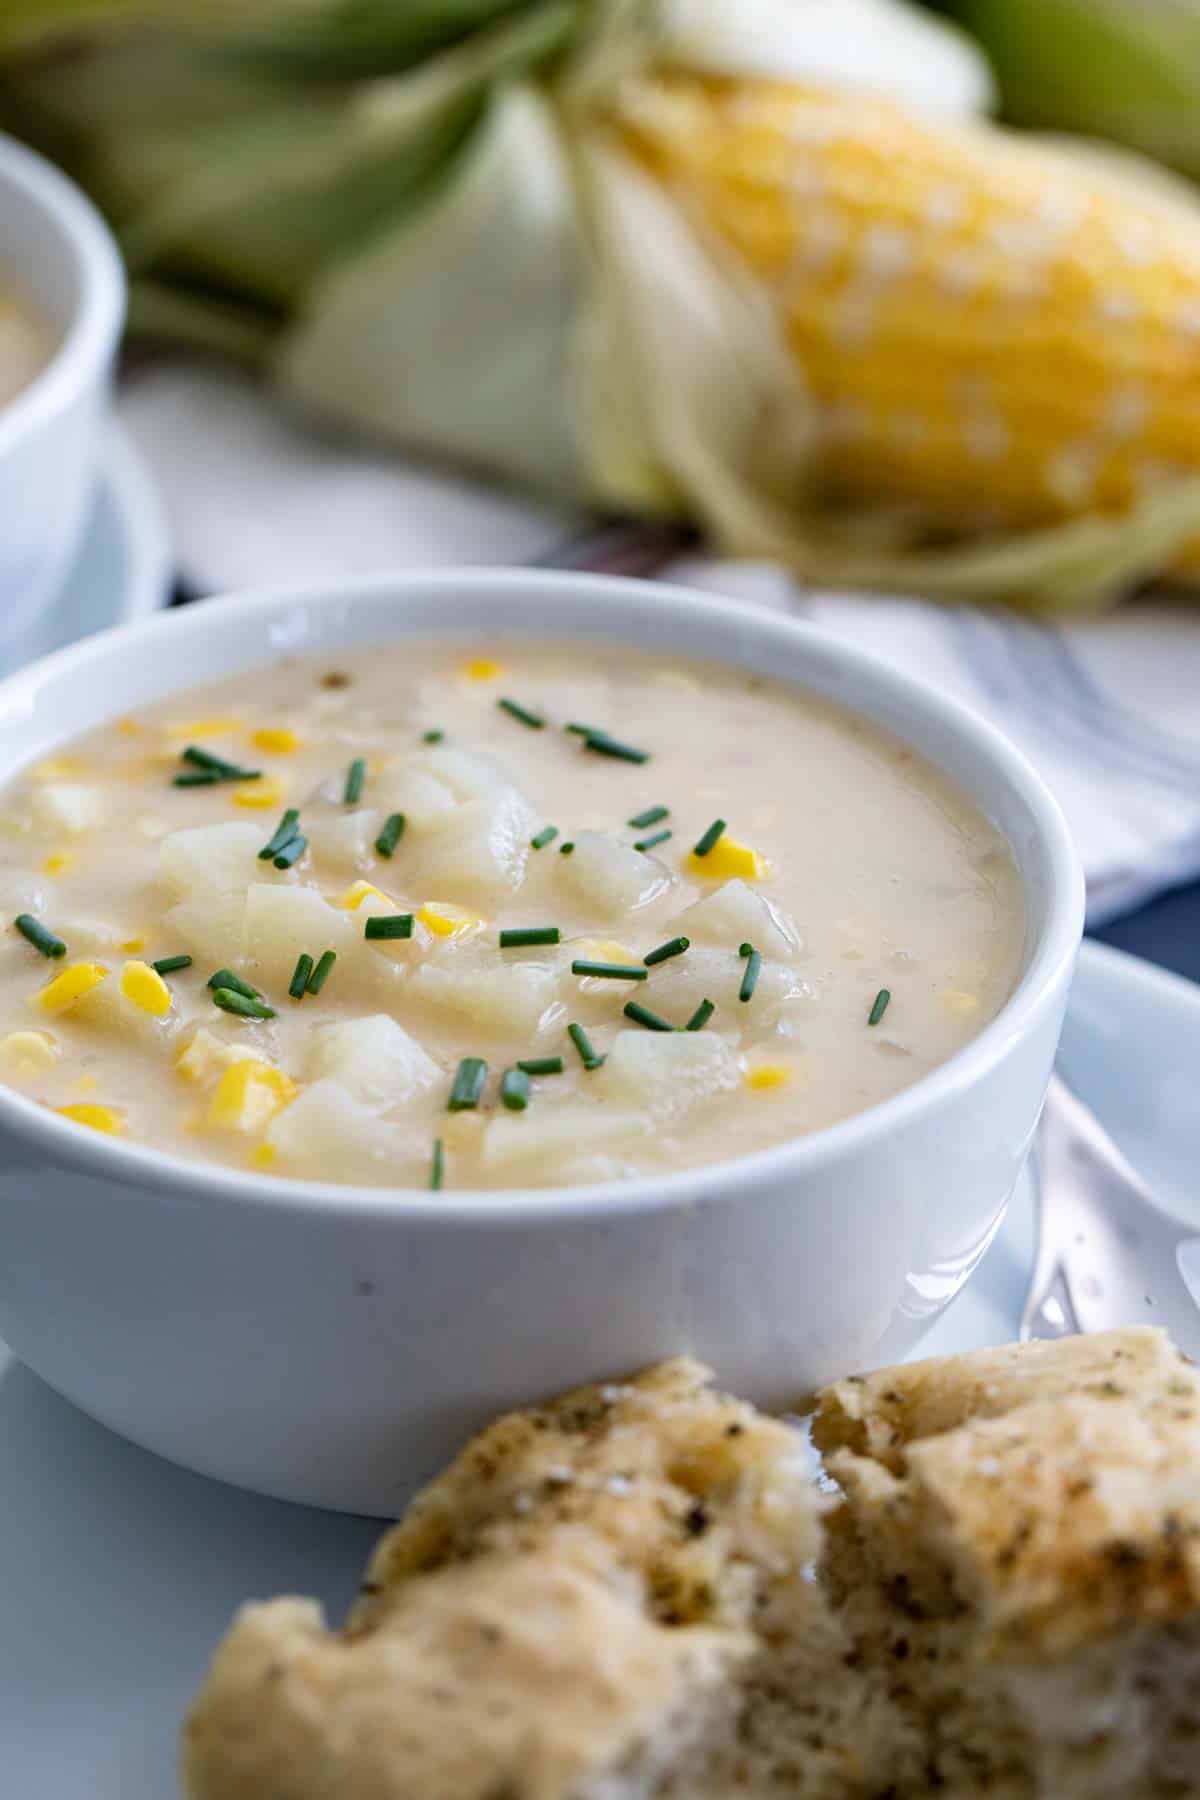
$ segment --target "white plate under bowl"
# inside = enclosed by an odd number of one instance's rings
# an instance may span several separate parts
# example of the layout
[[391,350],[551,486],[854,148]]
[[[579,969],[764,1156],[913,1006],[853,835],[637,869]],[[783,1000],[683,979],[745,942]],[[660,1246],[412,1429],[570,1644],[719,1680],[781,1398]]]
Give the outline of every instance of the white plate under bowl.
[[165,518],[157,491],[138,452],[120,426],[111,425],[102,455],[97,485],[81,544],[58,597],[25,632],[0,646],[0,677],[96,631],[142,619],[167,604],[172,564]]
[[[0,1348],[0,1741],[4,1747],[4,1791],[54,1800],[167,1800],[175,1791],[175,1737],[180,1716],[237,1604],[288,1591],[317,1595],[339,1619],[357,1584],[380,1524],[262,1499],[185,1472],[119,1439],[56,1396]],[[1200,1060],[1200,988],[1114,950],[1088,944],[1082,953],[1063,1042],[1063,1070],[1173,1207],[1200,1219],[1194,1170],[1200,1165],[1200,1120],[1194,1104],[1194,1070]],[[921,1347],[928,1354],[973,1348],[1014,1336],[1031,1259],[1032,1229],[1025,1184],[978,1272]]]

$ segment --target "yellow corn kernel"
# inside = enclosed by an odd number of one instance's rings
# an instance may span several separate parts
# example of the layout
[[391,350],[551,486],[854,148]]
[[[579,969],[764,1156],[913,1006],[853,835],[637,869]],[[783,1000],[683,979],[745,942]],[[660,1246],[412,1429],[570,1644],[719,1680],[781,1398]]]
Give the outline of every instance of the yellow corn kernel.
[[436,936],[444,938],[452,938],[460,936],[483,925],[485,921],[467,910],[448,903],[438,901],[424,903],[416,914],[416,919]]
[[244,783],[233,789],[232,798],[234,804],[245,809],[263,810],[276,808],[285,797],[286,789],[280,781],[273,779],[263,779]]
[[261,1170],[268,1170],[273,1166],[276,1160],[276,1151],[274,1146],[264,1141],[255,1147],[248,1159],[249,1166],[254,1169]]
[[116,723],[116,729],[121,735],[130,736],[138,735],[143,728],[139,720],[131,716],[126,716],[119,719]]
[[395,902],[386,894],[371,883],[361,879],[356,882],[340,896],[336,903],[341,908],[347,910],[356,910],[368,899],[379,900],[389,907],[395,908]]
[[745,1086],[757,1091],[766,1091],[786,1085],[791,1081],[793,1072],[788,1065],[764,1063],[752,1067],[745,1076]]
[[50,854],[44,860],[42,866],[42,872],[48,876],[57,876],[67,871],[75,859],[70,851],[58,851]]
[[76,1093],[88,1093],[95,1092],[99,1085],[97,1078],[93,1074],[85,1073],[78,1078],[74,1085]]
[[195,1033],[177,1057],[175,1067],[178,1074],[186,1080],[200,1082],[238,1062],[259,1060],[251,1048],[226,1042],[202,1026]]
[[108,977],[109,971],[105,966],[92,962],[81,962],[70,965],[33,996],[31,1004],[48,1014],[55,1015],[69,1010]]
[[499,662],[489,658],[478,658],[467,662],[462,669],[463,676],[470,681],[485,682],[497,679],[504,672],[503,667]]
[[255,728],[251,735],[251,742],[255,747],[268,753],[287,754],[295,752],[300,746],[302,741],[297,733],[289,728],[277,726]]
[[120,985],[121,992],[127,999],[141,1010],[155,1017],[164,1017],[171,1009],[171,993],[166,983],[154,968],[143,961],[132,960],[126,962],[122,970]]
[[30,1030],[9,1032],[0,1042],[0,1059],[10,1073],[22,1075],[40,1074],[53,1067],[60,1057],[60,1047],[49,1034]]
[[88,765],[80,759],[66,756],[46,760],[34,768],[31,772],[33,778],[39,781],[50,781],[68,779],[90,772]]
[[58,1115],[103,1134],[120,1135],[125,1129],[123,1115],[116,1109],[104,1105],[86,1102],[63,1105],[53,1109]]
[[221,1077],[205,1116],[205,1123],[212,1128],[257,1135],[274,1116],[294,1099],[298,1091],[297,1085],[283,1071],[268,1063],[257,1060],[244,1060],[231,1065]]
[[755,850],[724,834],[704,857],[699,857],[693,852],[689,853],[687,864],[690,873],[706,880],[724,881],[734,878],[755,881],[763,879],[768,872],[768,863]]
[[188,740],[209,738],[232,735],[241,729],[242,721],[232,717],[220,718],[209,718],[172,723],[166,726],[167,735],[173,738]]
[[146,948],[147,940],[146,936],[140,933],[136,933],[121,942],[120,948],[128,955],[136,955]]
[[964,1018],[970,1017],[978,1011],[980,1004],[979,996],[968,991],[956,990],[946,990],[940,996],[943,1007],[954,1016]]

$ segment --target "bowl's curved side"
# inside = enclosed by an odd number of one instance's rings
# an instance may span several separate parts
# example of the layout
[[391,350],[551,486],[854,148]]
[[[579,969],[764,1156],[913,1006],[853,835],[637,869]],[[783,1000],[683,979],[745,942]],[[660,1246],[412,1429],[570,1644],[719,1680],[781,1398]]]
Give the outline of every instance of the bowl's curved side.
[[47,162],[13,140],[0,135],[0,279],[9,264],[57,331],[58,343],[46,366],[0,412],[0,514],[5,524],[0,540],[0,637],[22,631],[55,593],[77,545],[97,471],[101,429],[108,407],[111,371],[124,318],[125,280],[117,246],[100,217],[79,190]]

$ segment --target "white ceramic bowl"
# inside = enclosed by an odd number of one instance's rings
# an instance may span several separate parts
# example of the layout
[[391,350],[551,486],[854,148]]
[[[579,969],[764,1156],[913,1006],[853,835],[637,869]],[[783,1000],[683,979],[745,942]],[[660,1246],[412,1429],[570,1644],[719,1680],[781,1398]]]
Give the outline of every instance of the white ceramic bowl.
[[790,1401],[807,1385],[907,1351],[971,1272],[999,1223],[1033,1132],[1056,1047],[1082,922],[1081,875],[1062,816],[1032,770],[1007,742],[965,711],[808,626],[676,589],[581,575],[468,570],[358,582],[333,591],[238,596],[92,638],[0,685],[0,780],[77,732],[187,686],[291,654],[445,633],[626,642],[723,660],[841,701],[904,738],[948,771],[1004,831],[1021,868],[1030,926],[1023,976],[1001,1015],[951,1061],[900,1095],[832,1129],[723,1164],[673,1176],[559,1191],[430,1194],[295,1183],[175,1160],[81,1130],[12,1091],[0,1089],[0,1335],[53,1386],[127,1437],[203,1472],[287,1498],[385,1515],[483,1420],[507,1405],[685,1350],[709,1360],[728,1384],[764,1402]]
[[56,332],[57,347],[46,367],[0,411],[0,642],[24,629],[54,597],[76,549],[95,482],[101,429],[108,408],[112,366],[124,316],[125,288],[120,256],[105,225],[85,197],[49,163],[9,138],[0,135],[0,281],[11,272]]

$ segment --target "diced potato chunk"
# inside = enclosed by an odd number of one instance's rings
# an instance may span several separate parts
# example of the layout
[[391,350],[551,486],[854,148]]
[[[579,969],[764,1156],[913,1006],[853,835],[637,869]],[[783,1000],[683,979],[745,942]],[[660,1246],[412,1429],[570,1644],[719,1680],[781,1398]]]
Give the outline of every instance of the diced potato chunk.
[[398,1126],[385,1122],[335,1080],[323,1079],[306,1088],[294,1102],[276,1115],[268,1128],[266,1142],[290,1173],[315,1179],[350,1181],[360,1178],[378,1180],[382,1170],[399,1155],[402,1141]]
[[205,1123],[209,1128],[256,1136],[263,1131],[275,1115],[294,1100],[298,1092],[297,1084],[273,1064],[257,1059],[244,1059],[231,1064],[222,1075],[205,1115]]
[[192,827],[172,833],[162,841],[159,854],[161,874],[173,893],[184,901],[212,893],[230,894],[243,892],[251,882],[266,882],[289,873],[275,871],[272,863],[259,860],[258,853],[271,833],[261,825],[248,821],[235,821],[216,825]]
[[713,1031],[683,1032],[668,1034],[637,1029],[619,1031],[602,1069],[593,1077],[596,1090],[615,1105],[640,1106],[660,1122],[679,1120],[701,1101],[738,1086],[742,1077],[737,1058],[727,1042]]
[[684,1025],[703,999],[708,998],[720,1009],[709,1030],[737,1029],[747,1043],[775,1025],[786,1006],[811,998],[812,988],[787,964],[764,959],[751,1001],[741,1002],[739,996],[746,965],[735,945],[725,950],[694,943],[689,951],[655,968],[645,996],[647,1003],[677,1025]]
[[673,922],[673,929],[690,938],[737,948],[742,941],[748,941],[766,957],[791,958],[800,947],[799,936],[791,922],[774,905],[739,878],[729,880],[682,912]]
[[426,749],[414,760],[421,764],[445,786],[460,804],[480,800],[510,788],[510,784],[496,762],[489,756],[449,746]]
[[466,803],[431,821],[420,840],[418,867],[420,882],[428,889],[453,893],[458,897],[488,904],[514,892],[521,886],[529,854],[529,839],[536,825],[536,817],[521,795],[510,787],[481,800]]
[[7,1034],[0,1041],[0,1060],[8,1077],[15,1079],[43,1074],[55,1065],[61,1054],[61,1048],[51,1034],[32,1030],[19,1030]]
[[305,813],[303,827],[312,851],[322,866],[331,870],[350,872],[360,868],[369,857],[381,823],[381,814],[370,808],[351,811]]
[[315,889],[300,885],[285,887],[254,883],[247,889],[240,955],[252,981],[287,988],[299,956],[305,952],[316,958],[326,950],[333,949],[341,959],[357,951],[362,927],[353,923],[353,916],[331,905]]
[[32,798],[32,809],[37,823],[48,829],[62,831],[73,835],[92,830],[102,822],[104,815],[104,800],[101,790],[84,784],[53,782],[35,789]]
[[576,905],[590,917],[603,921],[616,921],[653,899],[664,890],[666,883],[660,870],[647,856],[610,834],[583,830],[575,836],[573,854],[556,858],[556,878]]
[[311,1080],[333,1079],[361,1103],[379,1111],[410,1102],[436,1084],[442,1072],[417,1040],[385,1013],[324,1026],[314,1033],[305,1072]]
[[203,962],[211,963],[214,968],[236,959],[242,940],[246,900],[239,894],[213,894],[207,897],[183,902],[170,909],[163,917],[162,926],[164,939],[190,953]]
[[598,1094],[592,1099],[531,1108],[524,1114],[494,1117],[487,1125],[482,1141],[481,1167],[497,1173],[524,1167],[539,1185],[562,1178],[562,1169],[586,1152],[634,1139],[649,1128],[649,1118],[635,1108],[605,1107]]
[[558,997],[559,977],[553,966],[536,961],[505,962],[496,957],[461,962],[450,952],[444,962],[426,962],[412,977],[412,992],[429,1005],[450,1011],[485,1029],[502,1031],[511,1034],[536,1032],[543,1017]]
[[379,796],[386,812],[403,812],[408,828],[422,830],[440,815],[455,810],[459,802],[454,792],[431,771],[414,758],[393,766],[384,772],[379,784]]
[[257,1053],[251,1046],[226,1042],[204,1027],[199,1027],[176,1059],[175,1067],[178,1073],[186,1079],[195,1082],[206,1081],[219,1074],[235,1062],[257,1060]]

